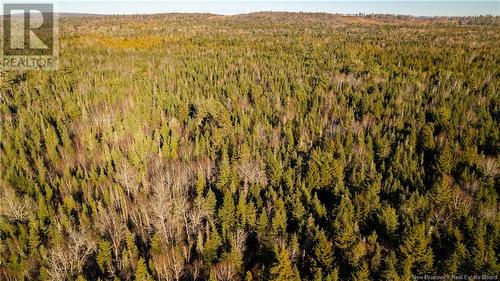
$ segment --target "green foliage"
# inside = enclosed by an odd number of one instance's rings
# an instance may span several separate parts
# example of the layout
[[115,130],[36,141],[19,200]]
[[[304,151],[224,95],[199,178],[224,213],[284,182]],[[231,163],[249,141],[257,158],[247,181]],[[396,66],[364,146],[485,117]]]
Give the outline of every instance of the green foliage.
[[400,280],[400,278],[396,270],[397,264],[396,255],[392,250],[387,257],[384,262],[384,269],[383,269],[381,277],[385,280],[390,281],[396,281]]
[[440,149],[437,161],[438,169],[441,173],[448,174],[449,174],[454,166],[454,156],[451,150],[451,144],[447,143]]
[[315,247],[314,248],[314,252],[317,260],[320,265],[324,268],[328,270],[329,270],[333,267],[334,257],[333,245],[332,244],[328,239],[324,232],[320,231],[318,234],[317,243]]
[[386,203],[381,209],[379,214],[378,215],[378,220],[380,223],[384,228],[385,233],[390,236],[391,235],[397,230],[398,224],[398,217],[396,213],[396,210]]
[[40,243],[40,238],[39,234],[38,221],[33,217],[31,217],[29,221],[29,245],[31,252],[36,252],[37,250],[37,248]]
[[363,264],[355,273],[352,278],[353,281],[361,281],[365,280],[367,281],[372,279],[369,276],[369,272],[368,267],[366,263],[363,263]]
[[96,260],[99,267],[102,272],[110,272],[112,269],[112,254],[111,245],[112,244],[107,241],[102,241],[99,243]]
[[226,150],[223,150],[222,157],[220,164],[219,170],[218,177],[216,184],[219,190],[226,191],[228,191],[230,185],[231,177],[231,170],[227,152]]
[[500,34],[498,17],[445,18],[419,18],[383,15],[351,16],[299,13],[260,13],[230,17],[206,14],[180,14],[68,17],[60,18],[61,61],[59,71],[0,71],[0,280],[246,280],[411,280],[414,274],[496,274],[499,270],[498,172],[500,133],[498,118],[500,80],[498,75]]
[[429,230],[426,230],[424,224],[419,224],[414,227],[400,246],[400,251],[404,259],[405,267],[409,267],[417,273],[420,274],[424,273],[428,273],[431,269],[433,265],[433,253],[431,248],[429,247],[431,241],[429,233],[428,235]]
[[221,221],[222,225],[222,233],[225,238],[228,233],[229,233],[234,226],[236,221],[235,218],[235,207],[233,198],[231,193],[230,192],[226,192],[224,196],[224,200],[222,206],[219,210],[218,216]]
[[153,280],[150,275],[146,264],[143,258],[142,259],[141,257],[137,263],[135,274],[135,280],[147,281],[152,280]]
[[277,254],[277,260],[274,265],[271,269],[271,276],[270,280],[279,281],[293,281],[300,280],[296,267],[294,267],[289,257],[289,254],[286,248],[282,247]]
[[203,256],[207,263],[211,263],[217,258],[218,254],[219,247],[221,246],[222,242],[222,240],[219,234],[213,225],[211,228],[207,230],[207,239],[203,247],[204,247],[203,252]]
[[336,215],[335,219],[333,222],[333,228],[335,229],[336,235],[334,236],[337,247],[341,249],[346,249],[352,245],[356,241],[358,229],[358,226],[354,216],[354,208],[348,196],[344,196],[341,200]]

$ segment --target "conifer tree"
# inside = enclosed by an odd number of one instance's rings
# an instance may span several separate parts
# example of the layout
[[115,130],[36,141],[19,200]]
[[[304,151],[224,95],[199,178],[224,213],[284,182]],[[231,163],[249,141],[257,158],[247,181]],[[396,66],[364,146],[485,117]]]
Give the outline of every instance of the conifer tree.
[[369,273],[368,267],[366,263],[363,263],[356,271],[353,275],[352,280],[355,281],[366,281],[371,280]]
[[226,192],[224,196],[224,200],[222,205],[218,212],[219,219],[221,220],[222,226],[222,235],[225,239],[226,238],[228,237],[229,233],[233,228],[235,224],[236,220],[236,217],[234,201],[232,196],[230,192]]
[[148,281],[153,280],[151,277],[151,276],[148,271],[147,266],[143,258],[141,257],[137,263],[135,274],[135,280],[142,281]]
[[349,247],[356,241],[356,237],[358,230],[357,223],[354,218],[354,208],[348,196],[349,195],[344,195],[341,200],[333,223],[333,227],[336,233],[335,238],[336,245],[341,249],[345,249]]
[[32,252],[36,252],[37,248],[40,243],[39,230],[38,226],[38,222],[35,217],[31,216],[29,220],[29,243],[30,251]]
[[323,231],[319,231],[317,235],[317,242],[314,248],[314,252],[317,260],[327,274],[332,270],[334,259],[333,245],[328,239]]
[[444,174],[449,174],[451,171],[454,165],[454,158],[451,144],[447,142],[443,146],[440,150],[439,153],[437,160],[437,165],[438,171]]
[[61,46],[64,52],[59,71],[0,71],[0,280],[270,280],[412,280],[416,274],[494,274],[498,272],[498,172],[500,133],[498,122],[498,60],[500,35],[498,17],[484,16],[419,21],[401,16],[373,15],[347,18],[328,14],[261,13],[235,17],[216,17],[204,14],[67,18],[61,22]]
[[271,276],[270,280],[277,281],[296,281],[300,280],[299,276],[298,276],[296,267],[294,267],[290,259],[289,254],[285,247],[281,247],[281,248],[277,254],[277,260],[274,265],[271,269]]
[[102,272],[107,273],[111,273],[113,269],[113,267],[112,260],[113,260],[111,252],[112,252],[111,245],[112,244],[105,240],[100,242],[99,242],[97,258],[97,262]]
[[447,177],[443,176],[436,182],[434,190],[434,198],[435,206],[439,207],[440,208],[444,208],[451,203],[451,199],[453,195],[452,192],[452,188]]
[[396,210],[389,205],[390,204],[385,204],[380,210],[378,214],[378,220],[384,228],[386,234],[390,236],[397,230],[398,224],[398,217],[396,213]]
[[219,168],[218,177],[216,184],[217,188],[222,191],[228,191],[231,181],[231,169],[228,156],[227,153],[227,149],[223,149],[222,152],[221,160]]
[[404,258],[405,266],[408,266],[417,273],[428,273],[432,269],[433,263],[433,253],[430,247],[430,243],[431,241],[430,237],[426,231],[424,224],[419,224],[411,229],[407,236],[403,242],[400,246],[400,252]]
[[396,263],[397,265],[396,255],[394,251],[391,251],[387,257],[384,262],[384,269],[382,273],[382,276],[383,280],[392,281],[396,281],[400,280],[400,279],[396,270]]
[[280,234],[283,235],[286,233],[287,219],[286,208],[285,210],[284,202],[280,199],[275,200],[274,215],[272,219],[272,234],[275,236]]

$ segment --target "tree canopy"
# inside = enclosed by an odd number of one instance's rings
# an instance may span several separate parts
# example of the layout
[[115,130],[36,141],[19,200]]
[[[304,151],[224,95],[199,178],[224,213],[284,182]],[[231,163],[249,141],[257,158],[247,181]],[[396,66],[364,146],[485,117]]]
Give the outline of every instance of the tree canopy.
[[377,15],[355,17],[325,14],[257,13],[246,15],[177,14],[114,16],[61,17],[61,60],[59,71],[0,72],[0,280],[410,280],[414,274],[498,274],[500,237],[498,212],[500,113],[500,30],[498,17],[442,18],[431,19]]

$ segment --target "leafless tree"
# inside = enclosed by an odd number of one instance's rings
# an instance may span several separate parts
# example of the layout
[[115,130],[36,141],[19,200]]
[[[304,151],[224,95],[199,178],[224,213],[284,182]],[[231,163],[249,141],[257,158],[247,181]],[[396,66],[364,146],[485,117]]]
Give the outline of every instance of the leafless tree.
[[97,219],[96,223],[99,230],[110,238],[112,245],[113,253],[118,266],[118,270],[122,270],[122,265],[120,261],[120,255],[119,257],[121,247],[126,237],[126,233],[127,229],[126,225],[124,221],[118,212],[113,208],[104,208],[101,204],[98,208]]
[[[51,277],[52,280],[66,280],[76,274],[80,273],[86,261],[96,248],[96,244],[88,228],[79,229],[71,227],[64,232],[65,242],[54,246],[49,252],[48,265],[48,273]],[[58,229],[63,233],[61,225],[58,225]]]
[[469,196],[465,193],[459,189],[458,190],[458,191],[454,193],[452,205],[453,209],[455,212],[461,209],[465,210],[469,210],[471,207],[471,201],[470,196]]
[[190,236],[194,235],[201,226],[201,223],[206,213],[202,206],[194,206],[193,202],[189,198],[189,188],[194,175],[193,170],[190,166],[179,162],[159,164],[154,168],[163,172],[152,172],[156,176],[150,178],[150,187],[152,194],[149,200],[149,217],[154,228],[158,230],[165,242],[171,244],[184,239],[189,240]]
[[201,227],[203,226],[202,221],[203,223],[203,219],[207,217],[208,211],[204,208],[206,208],[205,204],[193,204],[193,205],[188,215],[189,216],[188,220],[189,222],[190,234],[196,234]]
[[175,214],[174,199],[171,192],[167,188],[155,187],[154,192],[149,202],[150,204],[149,208],[151,221],[154,227],[159,233],[164,241],[168,243],[174,243],[180,235],[183,231],[183,226],[182,215]]
[[175,280],[179,281],[181,277],[185,266],[185,262],[184,257],[180,248],[178,247],[172,247],[171,250],[171,258],[172,260],[171,265],[171,269],[174,274]]
[[107,186],[109,185],[103,185],[103,192],[109,193],[110,201],[110,206],[107,207],[112,209],[119,210],[118,214],[120,215],[123,221],[127,221],[129,214],[129,205],[133,205],[131,201],[127,196],[124,189],[117,185]]
[[135,227],[136,231],[141,237],[143,239],[147,239],[149,234],[150,229],[151,221],[149,216],[151,212],[149,209],[150,204],[149,203],[149,198],[143,195],[142,195],[135,198],[134,204],[130,204],[130,209],[128,213],[128,216],[132,223]]
[[433,219],[439,224],[444,225],[452,218],[453,214],[453,213],[449,211],[449,208],[439,208],[433,212]]
[[481,162],[483,170],[484,175],[487,177],[493,177],[497,175],[498,175],[499,166],[498,163],[497,159],[496,159],[493,157],[485,157],[487,158],[483,158]]
[[119,183],[126,189],[127,195],[135,197],[139,189],[139,185],[138,174],[137,170],[125,159],[123,159],[117,170],[116,178]]
[[173,280],[173,275],[170,269],[170,260],[168,256],[169,255],[161,254],[155,254],[152,256],[153,266],[154,270],[155,270],[157,275],[160,280],[166,280],[168,281]]
[[470,194],[474,195],[477,191],[479,188],[479,180],[475,178],[473,178],[473,179],[469,181],[464,183],[464,189]]
[[254,183],[258,184],[263,185],[267,184],[267,178],[265,172],[263,168],[263,164],[255,160],[251,160],[247,161],[240,161],[237,167],[238,173],[245,183]]
[[249,161],[244,160],[239,163],[237,167],[238,174],[242,178],[243,182],[243,193],[246,197],[247,191],[247,184],[252,184],[267,185],[267,179],[265,171],[263,167],[263,163],[261,163],[255,160],[247,160]]
[[203,158],[193,161],[193,165],[195,168],[195,174],[200,175],[201,175],[207,179],[211,178],[213,173],[213,170],[214,166],[212,161],[208,158]]
[[176,198],[175,197],[174,205],[175,203],[174,209],[175,207],[174,213],[180,215],[181,215],[184,227],[185,233],[185,237],[189,237],[191,233],[190,220],[189,222],[190,216],[190,205],[186,196],[181,196]]
[[225,259],[220,262],[215,265],[214,265],[213,269],[217,279],[221,281],[229,281],[236,277],[237,271],[237,270],[233,263],[228,259]]
[[242,256],[244,252],[246,248],[245,242],[246,244],[247,235],[245,231],[241,229],[238,229],[236,233],[237,234],[234,234],[232,241],[233,246]]
[[177,281],[181,279],[185,268],[185,261],[186,261],[182,252],[181,246],[175,246],[171,247],[167,246],[160,254],[155,254],[152,256],[153,262],[153,266],[158,275],[160,279],[173,280]]
[[201,272],[203,268],[203,261],[200,259],[196,259],[191,263],[190,268],[191,276],[193,281],[196,281],[200,276]]
[[24,222],[28,220],[30,215],[35,210],[35,206],[33,200],[27,196],[19,197],[13,189],[9,187],[5,186],[1,186],[0,195],[1,200],[0,201],[0,215],[5,217],[11,221],[20,221]]

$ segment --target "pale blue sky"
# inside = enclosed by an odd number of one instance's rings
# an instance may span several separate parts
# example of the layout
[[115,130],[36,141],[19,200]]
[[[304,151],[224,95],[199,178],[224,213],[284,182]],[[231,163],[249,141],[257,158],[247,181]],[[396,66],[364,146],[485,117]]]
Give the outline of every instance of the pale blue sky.
[[[364,13],[398,14],[420,16],[454,16],[491,15],[500,16],[500,0],[494,1],[431,1],[427,0],[415,1],[374,0],[362,1],[358,0],[352,1],[301,1],[297,0],[277,1],[234,1],[228,0],[212,1],[208,0],[202,1],[124,1],[113,0],[101,1],[63,0],[56,3],[60,12],[115,14],[143,14],[177,12],[197,12],[221,14],[227,15],[260,11],[320,12],[351,14]],[[11,3],[20,1],[7,1]]]

